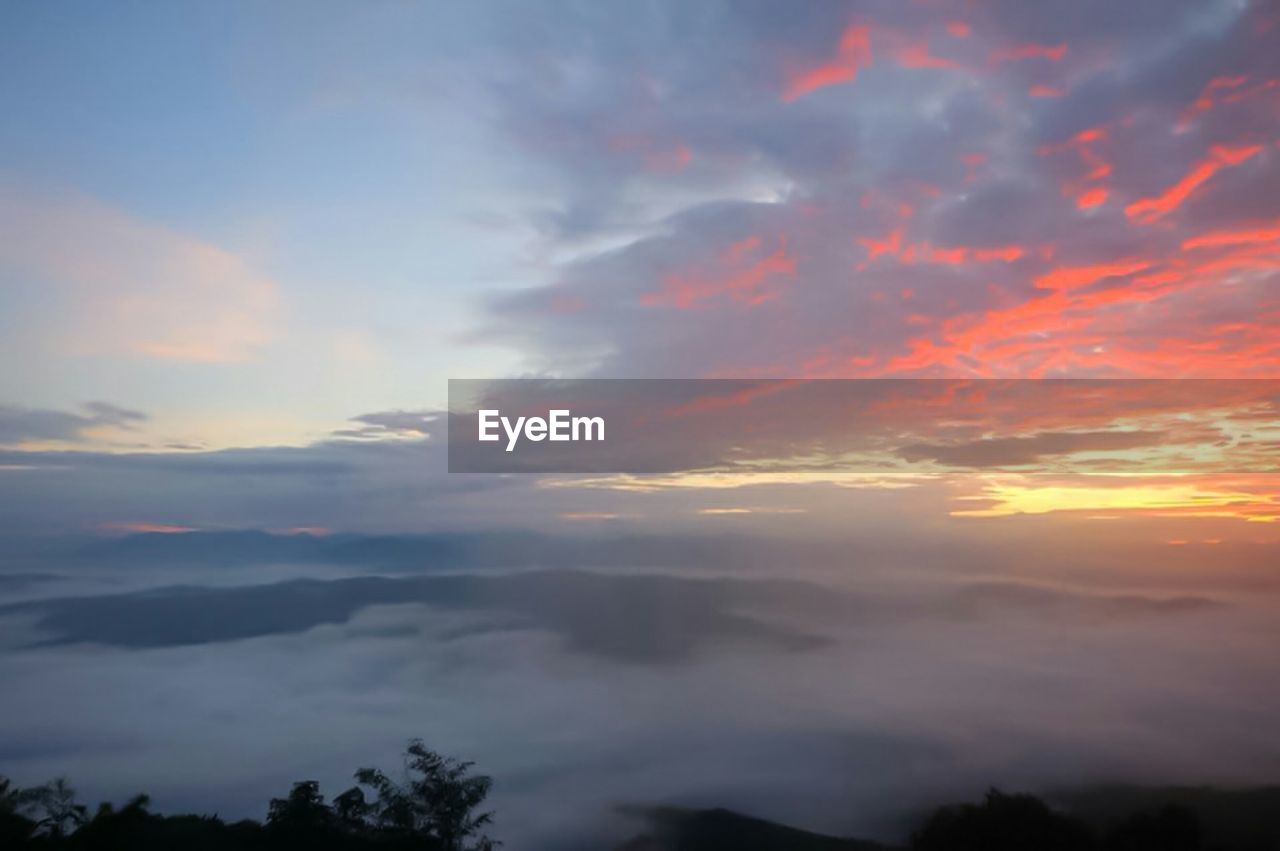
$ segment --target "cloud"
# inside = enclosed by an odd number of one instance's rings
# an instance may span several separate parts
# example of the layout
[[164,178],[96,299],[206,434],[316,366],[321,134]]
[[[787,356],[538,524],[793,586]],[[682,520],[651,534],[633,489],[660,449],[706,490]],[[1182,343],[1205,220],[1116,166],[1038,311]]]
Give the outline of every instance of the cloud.
[[[624,13],[608,22],[569,13],[557,18],[557,33],[511,38],[509,76],[494,94],[514,146],[551,171],[539,220],[548,246],[570,240],[580,249],[556,256],[542,285],[496,296],[477,338],[513,345],[536,372],[617,377],[978,375],[983,376],[1272,376],[1280,369],[1270,335],[1280,257],[1273,241],[1213,241],[1211,234],[1254,231],[1280,214],[1273,195],[1260,190],[1277,171],[1274,81],[1280,68],[1258,25],[1261,4],[1088,4],[1067,20],[1044,9],[1003,3],[939,14],[913,6],[812,4],[785,17],[761,3],[736,6],[732,16]],[[653,174],[635,150],[687,150],[679,173]],[[646,143],[610,144],[610,133]],[[1198,245],[1202,256],[1186,256],[1182,244]]]
[[432,434],[431,424],[439,419],[439,413],[432,411],[411,411],[397,410],[359,415],[350,419],[354,422],[359,423],[360,427],[335,431],[334,436],[338,437],[364,439],[375,439],[391,437],[425,438]]
[[[85,643],[144,648],[232,642],[255,637],[304,632],[320,625],[346,623],[362,610],[379,606],[417,604],[427,609],[498,614],[497,629],[547,629],[562,637],[568,649],[629,663],[674,664],[732,641],[781,651],[816,651],[828,644],[830,623],[853,619],[865,624],[944,617],[983,618],[998,613],[1056,614],[1068,618],[1175,616],[1220,608],[1221,602],[1208,597],[1089,592],[1009,581],[976,581],[949,588],[849,592],[811,581],[768,577],[689,577],[638,571],[537,570],[517,573],[442,573],[424,576],[421,561],[401,576],[349,577],[327,580],[306,579],[220,588],[187,585],[90,596],[55,596],[0,607],[0,617],[34,618],[35,647]],[[320,559],[377,564],[377,553],[400,544],[444,566],[477,565],[492,554],[463,537],[441,551],[433,539],[382,540],[352,537],[332,547],[249,532],[232,536],[153,531],[124,543],[177,545],[132,548],[143,553],[168,552],[167,564],[216,553],[218,564],[258,563],[270,543],[271,560],[300,561]],[[609,540],[612,551],[600,563],[644,563],[641,553],[682,543],[679,539]],[[118,545],[82,552],[89,565],[118,564]],[[541,552],[574,552],[570,540],[530,538]],[[737,550],[731,543],[705,539],[700,543],[719,561]],[[494,561],[508,569],[523,563],[518,556]]]
[[981,468],[1029,465],[1050,457],[1080,453],[1105,452],[1158,445],[1167,439],[1167,435],[1157,432],[1131,430],[1126,431],[1076,432],[1046,432],[1030,436],[983,440],[945,445],[915,444],[898,449],[898,454],[909,462],[927,459],[951,466]]
[[[847,545],[823,579],[770,580],[784,564],[793,574],[810,563],[801,547],[760,577],[740,576],[722,550],[713,579],[674,575],[670,567],[613,573],[548,572],[465,575],[346,576],[332,581],[263,582],[260,569],[235,576],[222,568],[173,588],[172,563],[137,592],[120,594],[118,584],[139,582],[138,568],[97,561],[87,569],[111,580],[107,593],[55,590],[7,612],[0,671],[9,687],[0,697],[8,772],[22,783],[70,770],[87,799],[119,798],[145,787],[163,812],[204,805],[230,818],[261,815],[262,802],[300,777],[316,777],[329,793],[344,787],[355,764],[394,765],[398,746],[413,733],[493,774],[501,836],[530,848],[557,848],[608,829],[608,815],[620,802],[727,806],[817,829],[895,838],[903,816],[944,796],[976,793],[992,782],[1036,789],[1102,778],[1190,781],[1210,775],[1245,781],[1267,771],[1253,760],[1274,687],[1272,612],[1151,590],[1114,592],[1049,585],[1045,559],[1035,561],[1036,583],[993,581],[999,562],[980,557],[980,584],[916,575],[887,586],[848,576]],[[157,782],[182,765],[201,765],[200,780]],[[1210,633],[1233,642],[1230,659],[1203,639]],[[45,646],[19,650],[41,619]],[[99,696],[91,704],[71,698],[88,690]],[[796,633],[825,640],[795,644]],[[1222,683],[1250,683],[1243,694]]]
[[147,420],[146,414],[102,402],[89,402],[82,405],[82,413],[45,409],[34,409],[0,405],[0,446],[20,444],[28,442],[85,442],[93,439],[93,432],[98,429],[130,429]]
[[240,257],[210,243],[140,219],[94,199],[19,192],[0,187],[0,227],[9,235],[0,251],[0,267],[19,287],[39,289],[55,300],[55,309],[32,315],[33,330],[60,351],[87,354],[129,354],[152,358],[207,362],[243,361],[254,357],[274,335],[278,299],[276,282]]
[[347,622],[356,612],[372,606],[418,602],[429,607],[506,614],[519,619],[497,621],[501,630],[542,628],[560,634],[568,648],[622,662],[672,665],[719,642],[736,641],[783,650],[809,650],[824,644],[820,637],[737,613],[737,609],[768,601],[773,609],[785,612],[787,596],[814,596],[811,590],[778,581],[680,578],[660,575],[610,575],[582,572],[539,572],[505,576],[449,576],[406,578],[358,578],[319,582],[308,580],[225,589],[153,589],[144,593],[20,603],[0,610],[4,615],[38,614],[37,629],[49,634],[48,644],[88,642],[120,647],[146,648],[224,642],[269,635],[302,632],[320,625]]
[[994,611],[1024,611],[1037,617],[1090,618],[1114,618],[1180,615],[1214,610],[1224,605],[1217,600],[1201,596],[1154,597],[1140,594],[1096,594],[1020,583],[1002,582],[974,582],[968,584],[942,604],[942,609],[962,616],[978,618]]
[[[0,451],[7,605],[0,662],[0,752],[21,783],[69,773],[92,799],[154,789],[160,809],[215,806],[226,816],[251,815],[298,777],[318,777],[332,793],[357,764],[394,765],[403,738],[417,734],[495,774],[500,830],[518,847],[610,846],[588,829],[621,801],[730,805],[817,829],[890,835],[905,811],[993,783],[1034,788],[1099,777],[1186,782],[1265,779],[1278,752],[1274,530],[1277,501],[1269,457],[1276,395],[1242,382],[1101,383],[1067,392],[1024,381],[1003,401],[974,380],[946,389],[915,380],[845,397],[796,385],[660,401],[688,425],[666,477],[448,476],[435,412],[377,408],[312,444],[203,451]],[[400,7],[352,26],[315,16],[325,102],[420,110],[395,127],[442,129],[418,82],[480,120],[446,142],[461,148],[493,129],[505,144],[498,180],[529,180],[521,200],[473,198],[464,179],[437,194],[526,225],[533,241],[509,288],[488,294],[474,339],[511,345],[530,374],[636,377],[1277,376],[1277,140],[1273,4],[1230,0],[1080,0],[1068,15],[1039,3],[670,3],[511,5],[425,17]],[[279,288],[266,269],[204,237],[165,228],[95,200],[6,191],[0,208],[6,327],[64,351],[216,363],[259,358],[278,334]],[[99,403],[74,412],[3,408],[0,431],[15,443],[84,442],[98,430],[136,426],[132,413]],[[692,461],[729,458],[725,422],[747,420],[780,470],[688,474]],[[836,482],[814,450],[880,451],[901,475]],[[1039,479],[992,470],[1002,464],[1076,465],[1091,454],[1106,460]],[[275,62],[287,40],[236,27],[256,44]],[[961,469],[918,476],[897,452]],[[394,28],[371,68],[351,67],[372,40]],[[445,279],[467,245],[430,255]],[[251,530],[334,528],[326,538]],[[787,412],[812,415],[810,431],[787,428]],[[494,29],[474,45],[473,13]],[[407,302],[376,297],[378,318]]]
[[[1145,492],[1152,510],[1172,510],[1162,477],[1177,471],[1178,506],[1202,498],[1205,509],[1260,520],[1276,515],[1264,483],[1276,459],[1268,425],[1275,417],[1276,391],[1270,381],[991,381],[962,379],[847,381],[753,379],[714,381],[481,381],[477,386],[502,410],[547,404],[547,399],[607,417],[612,443],[570,444],[571,456],[517,452],[527,476],[449,475],[444,412],[407,411],[376,412],[352,418],[361,426],[307,445],[204,450],[107,445],[97,452],[80,445],[27,447],[20,442],[0,452],[0,487],[23,497],[0,502],[0,529],[13,532],[98,530],[140,523],[201,529],[316,528],[369,532],[414,532],[502,527],[559,529],[576,518],[614,515],[613,524],[634,528],[662,522],[680,530],[724,516],[699,512],[711,506],[750,507],[764,526],[845,524],[842,512],[856,489],[875,490],[881,504],[865,516],[896,530],[911,520],[975,506],[951,501],[983,494],[1013,506],[1043,491],[1037,510],[1056,492],[1079,492],[1089,506],[1104,508],[1111,493],[1116,510],[1141,511]],[[121,428],[139,421],[128,412],[97,407],[78,414],[5,408],[0,434],[19,441],[104,440],[96,429]],[[982,471],[1004,464],[1033,465],[1020,480],[1000,482],[1006,499],[972,473],[939,469],[937,463]],[[497,455],[455,453],[454,462],[484,465],[513,463],[499,445]],[[551,477],[551,470],[592,474]]]

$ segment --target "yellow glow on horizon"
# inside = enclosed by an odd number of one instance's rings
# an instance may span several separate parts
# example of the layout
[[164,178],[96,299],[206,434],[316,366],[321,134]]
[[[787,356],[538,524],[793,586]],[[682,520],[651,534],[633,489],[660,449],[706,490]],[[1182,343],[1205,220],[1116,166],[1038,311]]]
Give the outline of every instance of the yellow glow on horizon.
[[1190,483],[1103,486],[1035,485],[1000,483],[989,484],[978,499],[992,502],[989,506],[978,509],[964,509],[951,512],[954,517],[1002,517],[1020,514],[1042,514],[1064,511],[1113,511],[1200,516],[1235,517],[1255,522],[1274,522],[1280,519],[1280,506],[1272,496]]

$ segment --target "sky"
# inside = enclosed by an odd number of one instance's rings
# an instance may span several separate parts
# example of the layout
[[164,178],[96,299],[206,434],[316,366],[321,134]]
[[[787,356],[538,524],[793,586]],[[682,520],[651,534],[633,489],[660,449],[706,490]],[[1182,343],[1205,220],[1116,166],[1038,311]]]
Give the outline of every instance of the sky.
[[[0,676],[0,771],[29,782],[66,772],[90,794],[122,797],[144,786],[163,807],[196,807],[207,789],[223,813],[246,814],[308,771],[333,784],[420,734],[492,771],[509,848],[560,848],[615,835],[618,804],[724,804],[812,827],[892,837],[907,809],[1005,780],[1037,789],[1118,778],[1142,782],[1268,782],[1280,771],[1274,655],[1280,492],[1275,486],[1280,364],[1280,6],[1272,0],[769,2],[281,3],[8,3],[0,13]],[[465,475],[447,473],[448,379],[734,379],[735,385],[632,384],[624,403],[670,417],[629,423],[624,453],[573,474]]]

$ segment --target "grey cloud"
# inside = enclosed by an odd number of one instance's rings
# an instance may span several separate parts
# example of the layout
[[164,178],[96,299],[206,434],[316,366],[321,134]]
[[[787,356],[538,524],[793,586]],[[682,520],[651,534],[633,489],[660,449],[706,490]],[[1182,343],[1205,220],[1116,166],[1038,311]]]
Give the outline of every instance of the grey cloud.
[[[984,20],[1014,38],[1029,41],[1053,42],[1064,39],[1073,44],[1108,43],[1120,38],[1153,41],[1172,37],[1183,38],[1228,25],[1248,6],[1231,0],[1136,0],[1119,5],[1103,0],[1085,0],[1071,4],[1068,14],[1060,8],[1022,3],[1017,0],[998,0],[984,6],[982,12]],[[1255,9],[1266,4],[1253,2]]]
[[[329,793],[347,783],[353,763],[393,764],[405,736],[418,734],[496,776],[494,805],[502,838],[529,848],[606,847],[626,835],[608,816],[619,803],[727,806],[823,832],[896,838],[904,817],[919,807],[1001,785],[1039,790],[1099,778],[1160,779],[1257,778],[1269,767],[1267,711],[1273,700],[1274,617],[1258,612],[1153,591],[1076,590],[1044,584],[1050,565],[1036,561],[1037,583],[951,583],[961,562],[989,576],[999,559],[951,548],[922,555],[917,535],[887,550],[833,546],[835,570],[821,582],[793,579],[819,557],[795,542],[775,542],[768,582],[723,574],[746,567],[725,541],[704,543],[699,555],[722,577],[703,583],[673,574],[672,544],[613,541],[652,566],[637,576],[557,571],[503,575],[370,577],[229,587],[227,582],[261,582],[261,572],[208,574],[222,587],[156,587],[147,592],[39,600],[6,609],[6,620],[44,621],[44,647],[0,651],[6,769],[22,783],[68,771],[90,801],[151,789],[162,812],[214,806],[227,818],[262,815],[261,803],[299,777],[315,777]],[[140,558],[159,536],[113,542],[124,568],[98,559],[85,573],[181,565],[181,543],[196,548],[199,536],[176,535],[170,551]],[[946,562],[947,583],[911,582],[890,595],[866,587],[876,564],[896,554],[915,567]],[[202,766],[198,783],[154,782],[191,763]],[[1234,641],[1230,659],[1203,640],[1210,633]],[[763,549],[757,541],[739,541],[742,551]]]
[[[510,488],[515,484],[502,479],[445,477],[442,451],[437,442],[423,439],[358,440],[334,439],[302,447],[261,447],[198,452],[133,452],[129,453],[0,451],[0,489],[24,493],[24,499],[0,501],[0,528],[23,532],[84,529],[88,526],[139,522],[231,528],[316,526],[358,528],[372,522],[382,528],[421,528],[425,516],[433,527],[464,521],[462,516],[475,510],[465,502],[467,495]],[[455,498],[441,511],[424,514],[424,507],[446,496]]]
[[[518,616],[521,628],[546,628],[562,636],[569,648],[626,662],[661,663],[678,662],[718,641],[746,641],[783,650],[808,650],[824,642],[817,636],[737,613],[736,608],[768,602],[775,609],[792,594],[806,591],[779,580],[688,579],[658,575],[617,575],[565,572],[545,572],[497,576],[447,576],[392,579],[379,577],[345,579],[328,582],[301,580],[273,585],[230,588],[171,588],[124,595],[44,600],[1,608],[0,614],[38,613],[37,628],[52,635],[47,644],[90,642],[122,647],[159,647],[212,643],[304,631],[320,625],[347,622],[356,611],[372,606],[416,602],[447,609],[490,611]],[[501,622],[498,629],[509,630],[513,622]]]
[[1092,593],[1011,582],[972,582],[955,589],[870,594],[843,592],[809,581],[762,578],[690,578],[658,573],[611,573],[561,570],[518,573],[357,577],[220,588],[194,586],[161,588],[126,594],[46,598],[0,607],[0,615],[35,615],[42,646],[84,642],[136,648],[206,644],[301,632],[326,624],[341,624],[368,607],[416,603],[440,610],[483,612],[508,616],[487,626],[474,624],[458,635],[474,635],[490,629],[542,628],[560,635],[570,649],[626,662],[673,663],[728,640],[783,650],[815,650],[829,642],[822,625],[862,626],[941,617],[983,618],[1019,611],[1076,618],[1176,615],[1216,609],[1222,604],[1207,597]]
[[116,406],[105,402],[95,401],[82,405],[83,414],[50,409],[37,409],[0,405],[0,445],[36,440],[81,441],[86,439],[85,432],[96,427],[130,428],[147,419],[146,414]]
[[913,461],[928,459],[951,466],[976,468],[1014,466],[1032,464],[1050,457],[1086,452],[1123,450],[1159,445],[1167,441],[1168,436],[1160,432],[1130,430],[1126,431],[1062,432],[1047,432],[1025,437],[996,438],[951,444],[914,444],[900,448],[897,454],[906,460]]
[[432,430],[431,424],[439,419],[438,411],[411,411],[398,410],[359,415],[350,419],[362,425],[358,428],[335,431],[335,436],[341,437],[374,439],[389,436],[425,437],[430,435]]
[[1062,617],[1111,618],[1188,614],[1216,610],[1224,605],[1213,598],[1195,595],[1159,597],[1137,594],[1096,594],[1013,582],[974,582],[966,585],[943,605],[943,609],[970,617],[979,617],[1002,611],[1019,610],[1041,617],[1057,614]]
[[101,401],[94,401],[84,404],[84,409],[90,413],[93,418],[101,422],[119,425],[135,422],[145,421],[148,417],[144,413],[124,408]]

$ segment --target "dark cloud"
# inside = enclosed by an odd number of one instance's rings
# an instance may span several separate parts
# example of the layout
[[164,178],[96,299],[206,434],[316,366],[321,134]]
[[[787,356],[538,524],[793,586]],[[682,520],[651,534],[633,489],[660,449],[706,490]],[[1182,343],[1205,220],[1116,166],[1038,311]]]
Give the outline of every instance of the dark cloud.
[[929,459],[949,466],[983,468],[1028,465],[1057,456],[1100,451],[1113,451],[1160,445],[1168,439],[1168,435],[1158,432],[1130,430],[1126,431],[1079,432],[1047,432],[1030,436],[983,440],[946,445],[915,444],[898,449],[899,456],[910,461]]
[[[1119,617],[1192,613],[1220,606],[1214,599],[1190,596],[1167,598],[1130,594],[1100,594],[1013,583],[975,582],[951,592],[899,597],[843,593],[809,582],[766,579],[688,578],[673,575],[568,571],[534,573],[350,578],[327,581],[307,580],[229,588],[173,587],[119,595],[47,598],[0,607],[0,615],[37,615],[36,629],[48,636],[40,646],[82,642],[140,648],[214,643],[301,632],[326,624],[341,624],[368,607],[417,603],[445,610],[480,611],[509,616],[494,627],[470,626],[461,635],[477,634],[487,629],[542,628],[560,635],[571,649],[625,662],[672,663],[724,641],[745,641],[784,650],[812,650],[827,643],[819,624],[854,620],[865,624],[937,616],[983,617],[1002,612],[1056,613],[1068,617]],[[784,625],[788,620],[809,624],[803,629]]]
[[56,575],[35,573],[6,573],[0,575],[0,591],[7,592],[21,591],[39,584],[56,580]]
[[95,428],[108,427],[128,429],[146,420],[147,414],[98,401],[85,403],[82,407],[83,414],[49,409],[34,409],[0,405],[0,445],[21,443],[28,441],[62,441],[79,442],[88,439],[87,432]]
[[0,609],[0,614],[38,613],[37,628],[53,635],[45,644],[84,642],[138,648],[213,643],[304,631],[323,624],[344,623],[357,611],[372,606],[415,602],[447,609],[489,611],[518,616],[520,621],[500,621],[498,629],[539,628],[559,633],[571,649],[628,662],[665,663],[680,661],[716,642],[745,641],[786,650],[810,649],[824,643],[820,637],[737,613],[738,608],[766,603],[781,609],[790,595],[806,596],[807,589],[783,582],[558,572],[491,576],[450,576],[407,578],[356,578],[324,582],[304,580],[273,585],[230,588],[170,588],[125,595],[41,600]]
[[411,411],[397,410],[359,415],[350,419],[362,425],[357,428],[340,430],[333,433],[338,437],[366,439],[375,439],[387,437],[425,437],[431,435],[432,423],[439,419],[439,413],[431,411]]

